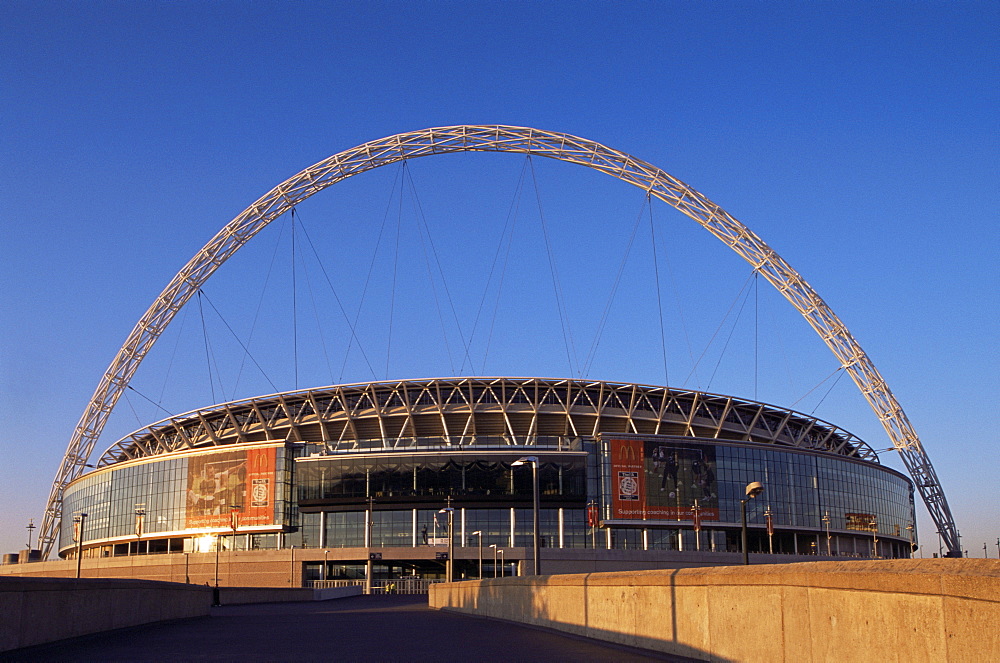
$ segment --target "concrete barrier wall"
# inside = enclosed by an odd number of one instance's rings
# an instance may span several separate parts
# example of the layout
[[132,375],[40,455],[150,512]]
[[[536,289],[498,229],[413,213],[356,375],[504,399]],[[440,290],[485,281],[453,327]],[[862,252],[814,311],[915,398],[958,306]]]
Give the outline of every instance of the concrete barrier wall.
[[730,661],[973,661],[1000,660],[1000,560],[933,560],[833,562],[527,577],[432,585],[429,600],[431,607],[545,626],[589,637],[705,660]]
[[159,621],[208,615],[212,600],[212,591],[209,587],[140,580],[61,579],[55,578],[0,578],[0,652],[98,632]]

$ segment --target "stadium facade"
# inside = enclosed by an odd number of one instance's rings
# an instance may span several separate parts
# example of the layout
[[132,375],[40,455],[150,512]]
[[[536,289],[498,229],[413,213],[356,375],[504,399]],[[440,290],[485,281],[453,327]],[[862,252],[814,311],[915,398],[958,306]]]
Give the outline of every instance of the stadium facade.
[[295,571],[304,580],[361,577],[372,558],[376,577],[441,576],[448,529],[441,510],[451,506],[457,577],[475,576],[485,547],[485,574],[491,575],[499,552],[506,574],[531,568],[533,486],[531,468],[513,465],[522,456],[537,456],[543,572],[698,564],[730,564],[741,550],[741,504],[747,483],[761,481],[765,491],[747,503],[749,551],[780,561],[806,557],[909,557],[916,535],[912,484],[906,476],[879,464],[877,454],[861,440],[838,427],[805,414],[724,395],[644,385],[564,379],[463,377],[345,385],[290,392],[216,405],[164,420],[126,436],[105,452],[93,470],[65,487],[59,556],[91,559],[208,553],[228,551],[247,563],[290,550]]

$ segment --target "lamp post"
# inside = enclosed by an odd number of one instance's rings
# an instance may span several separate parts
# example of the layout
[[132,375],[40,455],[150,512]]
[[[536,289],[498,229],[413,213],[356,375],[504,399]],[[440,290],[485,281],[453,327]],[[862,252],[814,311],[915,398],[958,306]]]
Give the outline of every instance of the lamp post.
[[701,539],[700,535],[701,527],[701,508],[697,499],[695,499],[694,504],[691,510],[692,514],[693,530],[695,538],[696,550],[700,552],[701,550]]
[[328,556],[329,550],[324,550],[324,560],[323,575],[322,579],[325,581],[329,579],[328,566]]
[[365,583],[365,587],[364,591],[365,595],[372,595],[373,556],[371,552],[372,543],[373,499],[370,495],[368,498],[368,509],[366,513],[365,545],[368,555],[367,555]]
[[589,500],[587,507],[587,519],[589,527],[590,527],[592,548],[596,549],[596,530],[599,519],[599,510],[596,500]]
[[512,463],[512,467],[531,463],[532,469],[533,495],[533,548],[534,566],[533,564],[534,575],[541,575],[540,548],[540,515],[538,470],[539,460],[537,456],[525,456]]
[[33,519],[29,519],[29,524],[25,527],[28,531],[28,541],[27,546],[29,553],[29,562],[31,559],[32,543],[31,543],[33,531],[36,527],[33,523]]
[[454,549],[453,530],[453,521],[454,509],[450,506],[440,509],[438,513],[447,513],[448,551],[448,558],[446,561],[446,582],[453,582],[454,561],[453,558]]
[[497,544],[490,544],[489,547],[493,548],[494,552],[494,578],[498,578],[498,548]]
[[504,551],[502,548],[498,548],[498,551],[500,559],[500,571],[501,577],[505,577],[505,562]]
[[746,497],[740,501],[741,512],[742,540],[743,564],[749,566],[749,561],[747,537],[747,528],[746,505],[749,500],[754,498],[763,491],[764,487],[760,482],[752,482],[745,487]]
[[478,577],[481,581],[483,578],[483,556],[482,533],[481,531],[475,531],[471,534],[478,537],[478,560],[479,564],[478,569]]
[[137,538],[136,549],[136,554],[139,554],[142,535],[143,535],[144,523],[146,512],[144,503],[137,503],[134,510],[135,518],[135,534]]
[[[215,568],[215,575],[214,584],[216,592],[215,593],[218,597],[219,579],[219,566],[221,545],[221,532],[217,532],[216,537],[216,545]],[[218,605],[218,600],[216,599],[215,605]]]
[[77,535],[77,562],[76,577],[77,579],[81,578],[82,564],[82,555],[85,519],[87,518],[88,514],[82,512],[73,517]]
[[877,552],[877,541],[878,543],[877,534],[877,518],[873,516],[870,522],[870,525],[872,529],[873,537],[873,555],[872,559],[876,559],[878,557]]
[[769,543],[769,554],[773,554],[773,536],[774,532],[773,523],[773,517],[769,504],[765,511],[765,515],[766,525]]
[[831,519],[827,510],[822,519],[825,525],[826,531],[828,556],[832,556],[830,527]]

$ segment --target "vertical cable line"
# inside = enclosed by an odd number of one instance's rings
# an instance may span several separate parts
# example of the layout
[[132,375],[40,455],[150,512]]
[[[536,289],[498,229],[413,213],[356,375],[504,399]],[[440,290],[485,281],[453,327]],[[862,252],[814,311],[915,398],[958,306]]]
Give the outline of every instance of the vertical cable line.
[[[689,359],[693,368],[682,384],[687,385],[692,374],[695,378],[696,389],[701,390],[700,377],[697,372],[698,364],[700,360],[695,360],[694,353],[691,341],[691,337],[686,324],[686,319],[684,315],[684,309],[678,294],[679,290],[676,279],[673,271],[669,252],[664,249],[664,259],[668,278],[671,288],[674,303],[681,326]],[[654,245],[654,259],[656,254]]]
[[158,400],[153,404],[159,407],[161,405],[165,392],[168,380],[183,331],[188,310],[186,307],[182,310],[180,323],[165,373]]
[[[247,340],[244,354],[241,358],[240,364],[233,391],[230,399],[234,401],[245,365],[246,359],[250,354],[249,349],[252,343],[263,302],[278,254],[285,227],[284,224],[279,224],[279,231],[261,290],[260,294],[251,324],[251,328]],[[260,369],[263,374],[263,369]]]
[[325,279],[338,305],[339,310],[350,330],[352,339],[357,342],[360,351],[374,379],[378,379],[375,371],[365,352],[356,332],[356,326],[351,321],[333,284],[325,267],[319,257],[319,255],[305,227],[300,222],[300,228],[311,250],[316,258]]
[[[405,161],[401,164],[405,177],[405,182],[401,182],[401,188],[400,195],[403,196],[403,185],[408,184],[412,204],[417,212],[417,233],[424,261],[425,268],[436,310],[451,374],[460,375],[461,369],[456,373],[455,366],[455,359],[452,352],[444,313],[441,306],[441,299],[438,293],[437,285],[431,261],[431,257],[428,251],[428,245],[431,241],[429,227],[423,217],[423,212],[416,192],[415,183]],[[446,284],[445,278],[441,274],[442,282]]]
[[758,318],[759,306],[758,302],[759,284],[759,274],[755,269],[753,282],[754,292],[754,400],[758,400],[758,369],[759,365],[758,344],[759,332]]
[[[520,203],[523,192],[523,184],[525,172],[528,165],[526,158],[522,166],[517,185],[499,242],[497,254],[494,258],[494,266],[504,242],[505,235],[507,237],[502,266],[485,346],[482,367],[482,374],[487,374],[486,367],[496,322],[511,250],[513,245],[514,232],[519,214]],[[490,277],[487,286],[492,278],[493,266],[491,266]],[[485,301],[486,289],[484,289],[483,301]]]
[[389,374],[392,340],[397,277],[399,258],[399,246],[401,230],[403,198],[402,193],[399,197],[397,215],[396,231],[393,260],[393,266],[390,299],[386,355],[385,375],[384,379],[388,380]]
[[[789,406],[789,409],[793,409],[800,402],[809,396],[814,391],[825,383],[835,375],[843,370],[843,366],[838,366],[836,369],[825,377],[818,383],[811,388]],[[813,411],[815,411],[815,407]]]
[[405,171],[405,175],[410,186],[410,191],[417,208],[418,220],[422,225],[428,241],[437,271],[441,279],[442,285],[455,323],[459,338],[468,359],[470,342],[466,343],[460,320],[455,307],[435,243],[428,224],[410,171],[408,166]]
[[200,287],[197,292],[197,299],[202,328],[208,374],[213,404],[217,402],[214,389],[214,382],[212,374],[212,366],[210,349],[202,302],[202,293]]
[[[706,390],[710,390],[712,382],[728,348],[728,346],[739,322],[743,310],[749,298],[751,288],[746,288],[746,294],[743,298],[743,301],[734,319],[733,324],[727,337],[717,362],[710,377]],[[756,275],[756,271],[753,271],[752,277]]]
[[540,193],[533,163],[529,154],[528,159],[533,182],[541,225],[549,264],[564,341],[570,373],[582,377],[574,368],[574,358],[576,354],[567,313],[564,305],[562,291],[559,282],[551,244],[540,198]]
[[835,387],[846,371],[845,372],[842,367],[837,369],[837,371],[839,374],[833,382],[830,387],[813,409],[809,414],[814,414],[826,399]]
[[123,392],[123,396],[127,405],[129,409],[132,413],[138,423],[138,427],[142,427],[143,423],[140,419],[129,397],[127,392]]
[[400,195],[402,195],[402,175],[407,163],[403,161],[396,173],[376,240],[358,305],[353,321],[348,317],[343,305],[319,257],[318,253],[312,243],[306,231],[306,236],[338,304],[351,333],[337,382],[342,383],[349,358],[355,340],[374,380],[378,379],[377,375],[363,348],[356,331],[372,277],[382,239],[395,193],[396,181],[400,183]]
[[[203,296],[223,324],[244,351],[245,355],[249,357],[253,363],[258,369],[276,393],[278,388],[250,352],[248,347],[242,341],[220,312],[205,292],[199,290],[199,295]],[[220,377],[220,390],[221,388],[221,379]]]
[[601,315],[595,336],[581,371],[581,377],[586,376],[595,358],[598,347],[618,289],[620,285],[621,279],[637,234],[643,218],[644,209],[649,200],[648,195],[644,200],[643,204],[638,213],[621,260],[606,303]]
[[299,386],[298,372],[297,329],[297,296],[296,273],[296,253],[295,230],[296,210],[293,206],[291,210],[291,264],[292,286],[292,315],[293,337],[293,360],[294,384],[296,391]]
[[[322,351],[329,376],[330,382],[333,383],[333,373],[322,323],[319,312],[314,291],[312,285],[308,265],[305,261],[303,264],[303,270],[306,280],[307,289],[312,307],[313,312]],[[300,218],[300,226],[303,225]]]
[[651,194],[647,191],[646,198],[648,207],[650,234],[654,271],[654,278],[656,286],[656,294],[660,333],[661,350],[663,362],[664,374],[664,386],[669,386],[669,375],[665,336],[665,332],[663,310],[661,290],[660,277],[658,266],[655,232],[653,220]]
[[[162,406],[129,385],[127,389],[134,392],[142,398],[146,400],[154,406],[161,410],[169,416],[171,416],[174,414],[168,410],[162,407]],[[143,426],[142,422],[140,422],[140,426]]]
[[[750,274],[741,286],[736,296],[724,315],[718,326],[706,345],[699,357],[695,362],[690,372],[684,380],[684,384],[689,380],[696,370],[701,361],[705,356],[718,334],[721,330],[733,309],[744,293],[750,281],[753,277],[753,273]],[[709,386],[706,386],[706,392]]]

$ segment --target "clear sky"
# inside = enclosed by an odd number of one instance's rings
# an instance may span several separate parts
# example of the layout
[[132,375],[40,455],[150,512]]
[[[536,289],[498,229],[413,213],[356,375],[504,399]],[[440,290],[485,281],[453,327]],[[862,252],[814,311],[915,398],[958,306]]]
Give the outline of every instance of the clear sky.
[[[0,364],[0,550],[23,548],[29,517],[39,522],[54,473],[81,411],[128,332],[171,277],[217,230],[275,184],[327,156],[375,138],[432,126],[479,123],[530,126],[580,135],[646,159],[699,190],[761,235],[815,287],[868,352],[905,408],[934,463],[971,556],[996,555],[1000,524],[997,380],[1000,42],[1000,6],[991,2],[60,2],[12,0],[0,14]],[[889,440],[849,380],[827,379],[838,367],[821,342],[763,280],[748,296],[749,267],[692,222],[663,204],[652,206],[661,249],[655,265],[644,219],[614,298],[609,298],[635,219],[648,217],[641,191],[579,167],[512,156],[454,155],[383,168],[322,192],[302,205],[297,230],[286,219],[261,233],[206,285],[204,302],[186,307],[150,355],[98,444],[97,453],[142,424],[176,413],[222,400],[335,382],[480,373],[588,377],[709,389],[812,412],[885,449]],[[353,348],[325,276],[354,313],[371,264],[376,264],[358,324],[371,372]],[[473,345],[475,368],[461,367],[458,333],[435,312],[452,305],[468,336],[481,301],[486,301]],[[539,220],[548,228],[572,337],[569,361]],[[516,222],[501,296],[487,271],[509,218]],[[420,238],[428,227],[445,278],[432,287]],[[267,378],[246,361],[225,326],[249,343]],[[925,554],[938,550],[933,529],[925,515],[918,524]],[[662,309],[668,361],[664,377],[659,318]],[[609,321],[587,365],[605,307]],[[657,268],[663,305],[656,304]]]

